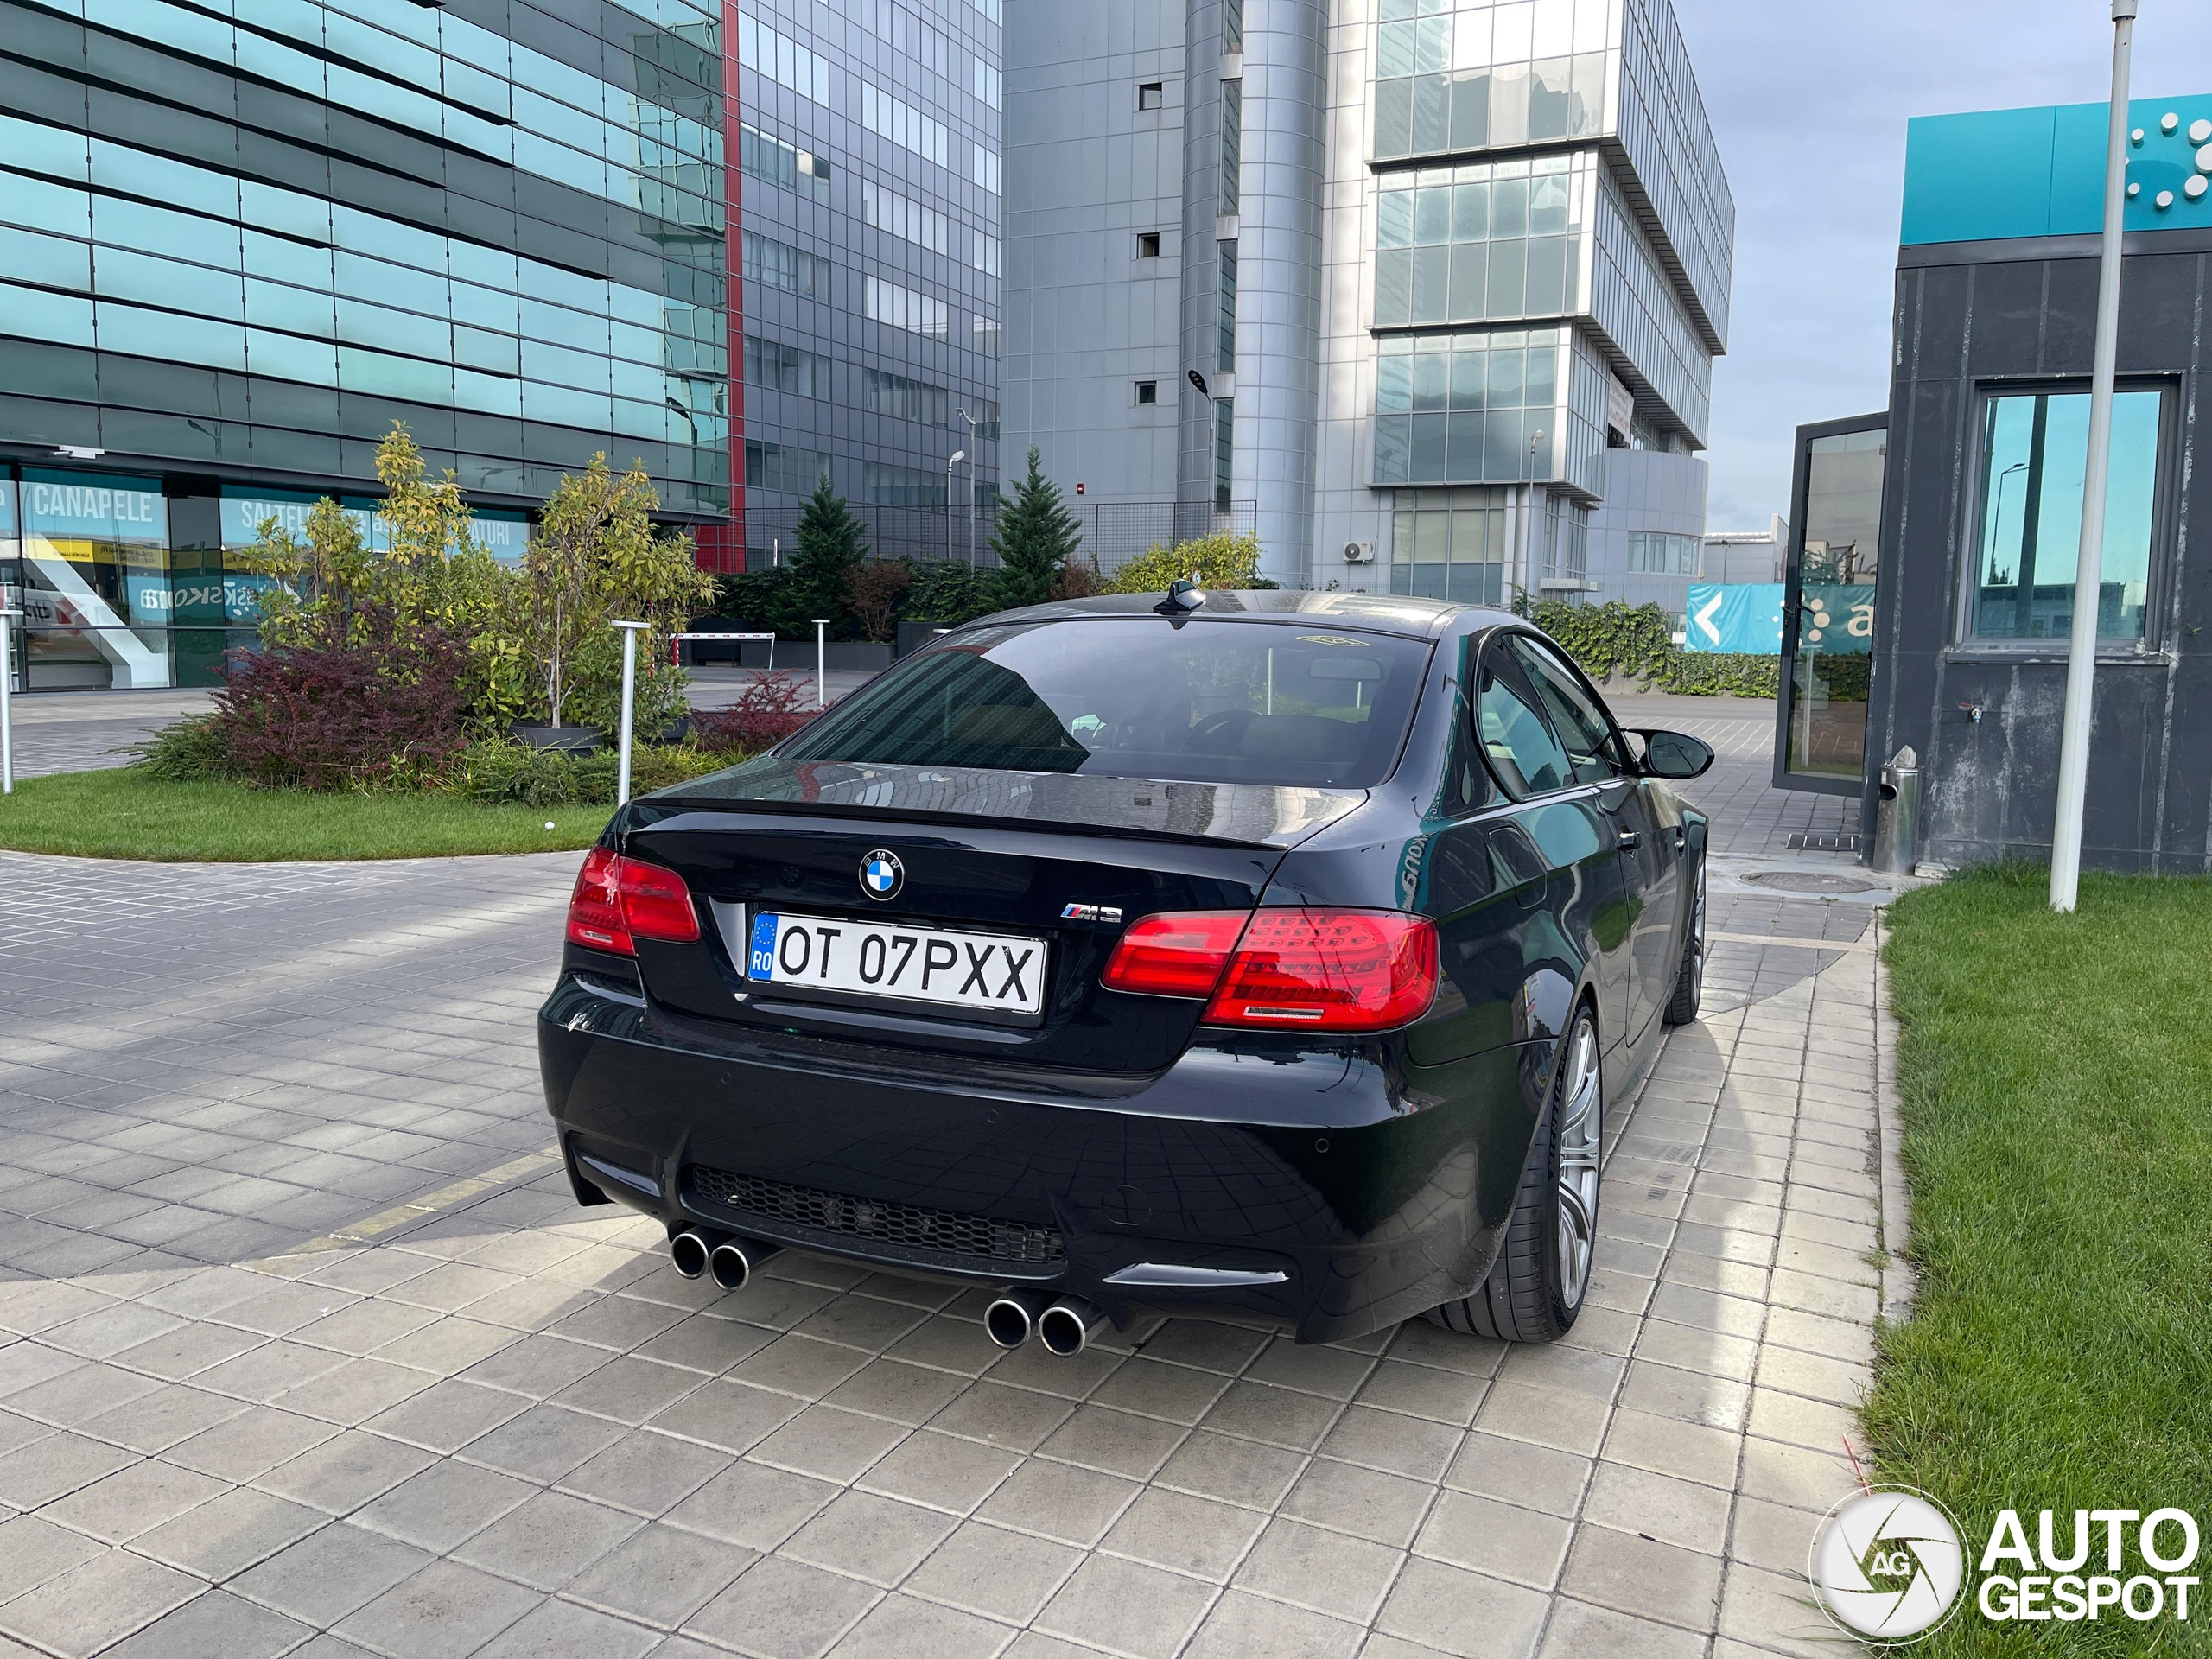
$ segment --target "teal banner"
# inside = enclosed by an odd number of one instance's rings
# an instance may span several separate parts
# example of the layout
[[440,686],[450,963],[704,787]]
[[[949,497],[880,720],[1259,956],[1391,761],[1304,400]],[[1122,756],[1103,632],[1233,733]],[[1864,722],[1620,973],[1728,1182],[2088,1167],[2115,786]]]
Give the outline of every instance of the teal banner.
[[1785,588],[1781,583],[1713,584],[1693,583],[1688,588],[1685,646],[1688,651],[1780,655]]

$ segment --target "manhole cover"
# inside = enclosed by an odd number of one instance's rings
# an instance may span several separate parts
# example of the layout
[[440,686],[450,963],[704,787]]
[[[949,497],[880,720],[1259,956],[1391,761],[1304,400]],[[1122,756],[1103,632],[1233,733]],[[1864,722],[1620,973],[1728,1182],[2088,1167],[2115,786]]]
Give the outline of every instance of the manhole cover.
[[1793,892],[1824,893],[1855,893],[1878,890],[1879,884],[1853,876],[1815,872],[1777,871],[1749,874],[1742,878],[1747,882],[1763,887]]

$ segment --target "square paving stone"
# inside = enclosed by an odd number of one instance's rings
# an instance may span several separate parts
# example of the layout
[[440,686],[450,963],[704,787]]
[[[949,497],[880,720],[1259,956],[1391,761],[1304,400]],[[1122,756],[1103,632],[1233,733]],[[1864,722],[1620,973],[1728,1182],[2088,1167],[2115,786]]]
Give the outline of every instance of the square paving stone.
[[452,1460],[439,1460],[361,1509],[352,1518],[354,1522],[435,1553],[445,1553],[531,1497],[537,1490],[529,1484],[489,1470]]
[[1323,1458],[1315,1459],[1281,1504],[1282,1513],[1400,1549],[1408,1545],[1438,1494],[1434,1486],[1395,1475]]
[[350,1430],[259,1477],[255,1484],[265,1490],[336,1516],[346,1514],[400,1484],[435,1460],[418,1448],[357,1430]]
[[1184,1650],[1187,1659],[1249,1659],[1263,1654],[1269,1659],[1351,1659],[1366,1634],[1362,1626],[1233,1590],[1217,1602],[1192,1643]]
[[154,1459],[125,1467],[45,1507],[41,1515],[113,1544],[130,1539],[230,1490],[227,1482]]
[[219,1583],[267,1558],[328,1522],[328,1516],[319,1511],[251,1488],[236,1488],[137,1537],[134,1549]]
[[638,1529],[640,1522],[628,1514],[561,1494],[542,1491],[454,1550],[453,1558],[545,1591],[556,1590]]
[[664,1629],[680,1625],[759,1558],[756,1552],[670,1526],[655,1524],[643,1528],[570,1583],[564,1594]]
[[1229,1379],[1219,1373],[1165,1363],[1141,1353],[1118,1367],[1089,1395],[1091,1402],[1189,1425],[1197,1423],[1229,1386]]
[[779,1554],[887,1587],[894,1586],[944,1538],[957,1523],[942,1512],[865,1492],[843,1493],[781,1547]]
[[813,1659],[823,1653],[874,1604],[881,1592],[863,1583],[804,1564],[772,1556],[760,1560],[688,1622],[685,1628],[709,1639],[772,1659]]
[[15,1597],[105,1552],[101,1546],[78,1534],[34,1516],[17,1516],[0,1522],[0,1602]]
[[969,1386],[965,1377],[887,1357],[876,1357],[824,1397],[825,1403],[915,1426],[927,1422]]
[[561,1478],[557,1484],[562,1490],[649,1516],[662,1516],[728,1467],[733,1461],[728,1454],[664,1434],[640,1431],[629,1433]]
[[1414,1547],[1416,1554],[1547,1590],[1554,1585],[1575,1529],[1564,1520],[1465,1492],[1443,1492]]
[[1270,1523],[1236,1573],[1233,1582],[1240,1586],[1332,1616],[1363,1623],[1371,1619],[1404,1558],[1403,1552],[1280,1517]]
[[837,1485],[748,1461],[740,1460],[670,1512],[669,1522],[762,1553],[774,1550],[838,1495]]
[[702,1380],[696,1373],[675,1366],[632,1357],[617,1358],[554,1395],[555,1403],[635,1427],[701,1386]]
[[624,1432],[620,1425],[549,1404],[538,1404],[467,1445],[463,1454],[467,1459],[541,1484],[550,1484],[621,1438]]
[[1087,1548],[1096,1543],[1141,1489],[1136,1483],[1076,1467],[1034,1460],[1022,1464],[977,1511],[977,1517],[1043,1535]]
[[454,1452],[529,1408],[525,1397],[449,1378],[370,1420],[365,1427],[443,1454]]
[[834,1649],[836,1659],[989,1659],[1012,1641],[1017,1632],[969,1614],[896,1593],[874,1607]]
[[1216,1593],[1208,1585],[1154,1567],[1099,1554],[1087,1560],[1036,1618],[1036,1628],[1045,1632],[1096,1644],[1142,1659],[1171,1659],[1198,1623]]
[[610,1356],[604,1348],[539,1333],[523,1338],[459,1373],[464,1380],[524,1394],[540,1399],[550,1397],[610,1362]]
[[722,1378],[707,1384],[655,1415],[650,1421],[652,1428],[734,1453],[749,1452],[803,1408],[800,1400]]
[[[556,1600],[545,1602],[480,1652],[480,1659],[639,1659],[661,1641],[656,1631],[571,1603]],[[684,1659],[664,1646],[659,1651],[669,1659]]]
[[1262,1383],[1239,1381],[1232,1385],[1202,1422],[1203,1427],[1307,1452],[1314,1450],[1343,1408],[1338,1402],[1323,1397]]
[[84,1659],[142,1628],[201,1592],[205,1586],[194,1578],[120,1549],[110,1549],[0,1606],[0,1630],[71,1659]]
[[1104,1550],[1217,1582],[1225,1582],[1267,1521],[1265,1514],[1154,1487],[1142,1492],[1115,1524],[1099,1547]]
[[427,1565],[432,1558],[424,1552],[344,1522],[327,1526],[237,1577],[232,1587],[255,1600],[321,1628],[330,1625]]
[[1073,1412],[1071,1402],[1058,1397],[1003,1386],[988,1380],[969,1386],[930,1421],[930,1427],[1017,1452],[1032,1452]]
[[1188,1433],[1182,1426],[1099,1406],[1084,1405],[1039,1448],[1041,1455],[1075,1463],[1103,1472],[1138,1479],[1147,1478],[1160,1468]]
[[435,1561],[356,1611],[334,1628],[336,1635],[412,1659],[461,1659],[527,1613],[541,1599],[531,1591],[448,1560]]
[[1261,1510],[1274,1509],[1308,1461],[1302,1454],[1281,1448],[1201,1430],[1189,1436],[1154,1478],[1154,1484]]
[[906,1580],[906,1589],[981,1614],[1020,1624],[1031,1620],[1084,1557],[1082,1552],[1063,1544],[975,1522],[963,1522]]
[[0,1502],[21,1510],[32,1510],[102,1478],[139,1459],[133,1454],[77,1434],[61,1432],[29,1442],[0,1456]]
[[198,1595],[106,1652],[106,1659],[270,1659],[294,1648],[313,1634],[310,1627],[218,1589]]
[[86,1421],[81,1427],[85,1433],[149,1454],[156,1453],[211,1427],[253,1409],[244,1402],[181,1384],[172,1384]]
[[1376,1620],[1376,1629],[1447,1652],[1479,1653],[1501,1659],[1531,1653],[1548,1604],[1542,1593],[1486,1576],[1417,1556],[1408,1561]]
[[1576,1535],[1563,1586],[1574,1598],[1702,1631],[1713,1628],[1719,1605],[1721,1567],[1718,1559],[1602,1526],[1585,1525]]
[[997,1486],[1020,1460],[1013,1453],[957,1437],[924,1429],[907,1436],[861,1478],[867,1490],[957,1514],[968,1514]]
[[905,1436],[904,1427],[827,1406],[815,1404],[759,1444],[752,1454],[756,1459],[842,1484],[854,1480]]

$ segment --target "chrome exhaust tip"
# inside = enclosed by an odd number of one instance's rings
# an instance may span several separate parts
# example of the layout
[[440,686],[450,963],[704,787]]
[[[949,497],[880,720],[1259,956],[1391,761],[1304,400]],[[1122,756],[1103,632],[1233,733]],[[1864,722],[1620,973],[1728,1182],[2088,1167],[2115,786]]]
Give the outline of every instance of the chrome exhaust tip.
[[1060,1357],[1071,1357],[1080,1353],[1107,1325],[1107,1316],[1093,1304],[1077,1297],[1062,1297],[1050,1304],[1036,1319],[1037,1335],[1047,1351]]
[[671,1236],[669,1246],[672,1265],[680,1274],[687,1279],[698,1279],[707,1270],[718,1236],[708,1234],[697,1229],[689,1229]]
[[1007,1351],[1020,1349],[1029,1339],[1046,1299],[1036,1293],[1009,1290],[993,1300],[986,1309],[984,1321],[987,1332],[995,1345]]
[[766,1242],[732,1237],[715,1244],[709,1258],[709,1267],[717,1285],[725,1291],[734,1292],[743,1288],[759,1268],[780,1251],[780,1246]]

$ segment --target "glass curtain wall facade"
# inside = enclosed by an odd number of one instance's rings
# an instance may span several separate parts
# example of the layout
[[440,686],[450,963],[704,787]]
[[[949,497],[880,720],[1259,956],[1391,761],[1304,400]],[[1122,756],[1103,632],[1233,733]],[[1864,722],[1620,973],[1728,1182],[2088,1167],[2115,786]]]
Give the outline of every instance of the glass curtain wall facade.
[[[1365,438],[1365,482],[1394,503],[1386,518],[1348,491],[1336,501],[1344,543],[1388,543],[1388,577],[1395,592],[1424,592],[1447,565],[1421,537],[1429,512],[1449,515],[1463,486],[1513,485],[1505,586],[1581,594],[1603,586],[1591,550],[1624,539],[1626,501],[1609,517],[1606,503],[1626,492],[1609,451],[1659,449],[1694,469],[1707,423],[1711,360],[1724,346],[1732,207],[1669,0],[1372,0],[1363,18],[1338,27],[1339,47],[1367,54],[1367,214],[1338,216],[1332,270],[1350,271],[1348,238],[1362,238],[1365,334],[1330,342],[1337,454]],[[1672,520],[1636,526],[1641,533],[1684,533]],[[1317,576],[1338,538],[1323,531]],[[1437,488],[1433,508],[1409,485]]]
[[595,452],[645,465],[672,519],[710,522],[730,511],[721,27],[706,0],[538,10],[522,0],[453,0],[441,8],[373,0],[230,0],[215,7],[148,0],[0,0],[0,448],[15,507],[10,583],[48,618],[31,623],[26,683],[135,686],[205,681],[240,609],[236,500],[299,501],[374,490],[374,448],[397,420],[486,508],[486,526],[510,525]]
[[999,0],[854,0],[839,7],[751,0],[731,14],[731,82],[741,123],[740,173],[731,182],[743,224],[745,557],[757,566],[788,555],[804,499],[824,474],[867,522],[876,552],[929,557],[965,553],[971,505],[985,540],[999,488],[1002,79]]

